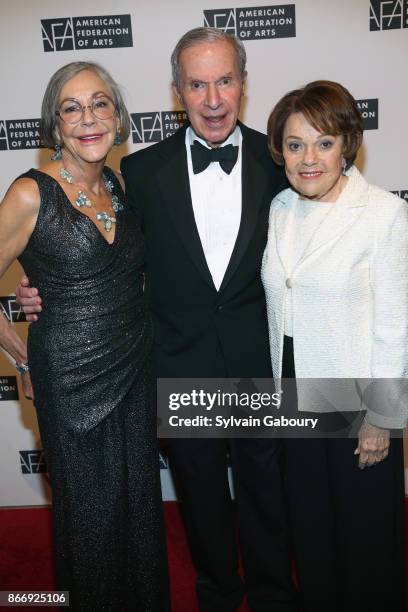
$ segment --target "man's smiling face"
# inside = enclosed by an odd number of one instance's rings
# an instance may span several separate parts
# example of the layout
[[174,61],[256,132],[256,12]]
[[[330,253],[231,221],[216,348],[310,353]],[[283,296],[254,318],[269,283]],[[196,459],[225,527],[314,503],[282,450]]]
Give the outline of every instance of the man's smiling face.
[[234,130],[237,122],[243,90],[244,80],[240,73],[237,54],[232,43],[227,40],[221,40],[208,43],[198,43],[184,49],[180,54],[179,60],[181,71],[180,86],[179,90],[174,83],[175,92],[186,111],[192,126],[196,134],[206,141],[209,146],[214,147],[220,146]]

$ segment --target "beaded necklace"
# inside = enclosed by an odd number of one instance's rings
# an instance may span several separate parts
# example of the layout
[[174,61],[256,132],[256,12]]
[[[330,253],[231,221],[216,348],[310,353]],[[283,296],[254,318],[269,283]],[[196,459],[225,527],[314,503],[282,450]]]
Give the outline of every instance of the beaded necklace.
[[[114,186],[112,181],[110,180],[103,174],[102,179],[106,189],[111,195],[111,202],[112,210],[116,213],[123,210],[124,206],[119,200],[118,196],[112,193]],[[113,224],[117,222],[115,218],[106,212],[99,212],[95,215],[97,220],[102,222],[104,228],[107,232],[111,231]],[[92,202],[83,190],[79,190],[77,199],[75,201],[76,206],[89,208],[93,206]],[[59,174],[62,180],[64,180],[70,184],[73,184],[75,180],[73,175],[62,166],[59,171]]]

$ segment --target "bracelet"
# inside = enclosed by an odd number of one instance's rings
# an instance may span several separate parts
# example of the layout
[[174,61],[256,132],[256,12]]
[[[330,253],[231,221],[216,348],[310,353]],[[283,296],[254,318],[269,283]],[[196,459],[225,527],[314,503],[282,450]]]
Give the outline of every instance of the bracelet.
[[22,363],[18,364],[16,361],[16,368],[19,373],[22,374],[29,372],[29,367],[28,363]]

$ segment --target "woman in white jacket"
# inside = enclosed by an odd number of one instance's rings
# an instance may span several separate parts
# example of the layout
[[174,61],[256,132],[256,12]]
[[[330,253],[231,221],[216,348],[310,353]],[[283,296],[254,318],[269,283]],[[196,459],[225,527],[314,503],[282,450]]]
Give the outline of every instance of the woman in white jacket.
[[[298,378],[295,411],[312,413],[319,418],[320,438],[288,439],[285,443],[288,502],[303,611],[403,611],[403,466],[401,441],[389,433],[405,426],[406,418],[402,393],[408,367],[408,210],[406,202],[368,183],[353,164],[362,139],[362,119],[355,100],[343,86],[330,81],[316,81],[285,95],[273,110],[268,121],[268,141],[273,160],[284,165],[291,187],[278,195],[271,205],[268,239],[262,265],[262,277],[266,295],[273,371],[276,378]],[[321,388],[332,388],[335,400],[324,403],[325,391],[311,396],[306,379],[322,379]],[[337,438],[331,436],[336,429],[343,429]],[[347,437],[357,430],[358,440]],[[323,437],[330,430],[331,438]]]

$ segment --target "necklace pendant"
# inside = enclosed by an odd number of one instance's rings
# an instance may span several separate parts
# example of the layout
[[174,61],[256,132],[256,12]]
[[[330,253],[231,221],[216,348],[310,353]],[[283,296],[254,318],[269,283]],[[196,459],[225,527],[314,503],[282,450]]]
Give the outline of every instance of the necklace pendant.
[[92,203],[85,193],[82,191],[78,191],[78,196],[75,202],[76,205],[80,208],[84,206],[90,208],[92,205]]
[[112,193],[114,186],[113,182],[104,175],[103,176],[103,180],[106,188],[109,193]]
[[74,182],[74,178],[72,174],[64,168],[61,167],[59,173],[61,178],[71,184]]
[[103,213],[97,213],[96,217],[98,221],[102,221],[104,226],[105,231],[110,232],[114,223],[116,223],[116,219],[112,217],[111,217],[105,212],[101,212]]
[[123,204],[120,202],[118,196],[114,195],[112,195],[112,209],[116,212],[122,211],[124,208]]
[[[105,187],[111,197],[111,203],[112,209],[115,213],[124,210],[124,206],[117,195],[113,194],[114,185],[113,181],[109,179],[103,174],[102,177]],[[116,223],[116,219],[105,212],[97,213],[96,218],[104,223],[104,227],[107,232],[111,230],[113,223]],[[79,190],[75,203],[79,208],[84,207],[91,208],[93,205],[91,201],[83,190]],[[74,176],[69,171],[62,167],[61,167],[59,171],[61,179],[71,184],[75,181]]]
[[118,212],[123,210],[124,206],[120,201],[117,195],[113,194],[114,185],[113,181],[109,179],[104,175],[103,174],[103,179],[105,186],[107,190],[111,195],[112,208],[114,212]]

